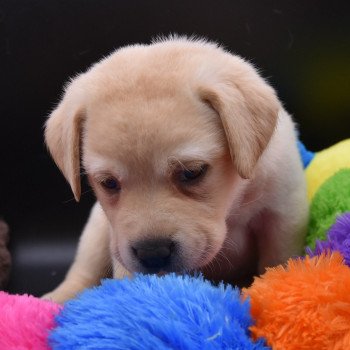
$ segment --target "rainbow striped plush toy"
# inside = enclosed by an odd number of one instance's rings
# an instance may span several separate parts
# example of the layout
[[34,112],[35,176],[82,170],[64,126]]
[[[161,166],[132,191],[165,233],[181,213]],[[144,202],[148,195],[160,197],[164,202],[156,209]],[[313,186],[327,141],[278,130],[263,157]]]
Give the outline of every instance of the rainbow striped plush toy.
[[[308,196],[310,203],[310,218],[306,245],[315,250],[317,254],[328,248],[340,251],[343,255],[348,265],[350,265],[350,158],[350,138],[320,152],[314,153],[307,151],[301,143],[299,146],[304,164],[308,189]],[[311,254],[311,249],[307,249],[307,253]],[[336,225],[331,229],[334,224]]]

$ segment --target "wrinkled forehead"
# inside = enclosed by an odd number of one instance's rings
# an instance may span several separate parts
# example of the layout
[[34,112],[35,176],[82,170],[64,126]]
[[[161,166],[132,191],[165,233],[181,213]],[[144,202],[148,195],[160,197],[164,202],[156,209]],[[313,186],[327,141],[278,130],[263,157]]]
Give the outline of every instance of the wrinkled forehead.
[[171,157],[176,157],[182,160],[205,160],[216,157],[225,152],[227,147],[223,129],[219,118],[213,110],[192,96],[181,94],[158,98],[146,99],[139,96],[130,97],[121,101],[117,99],[108,103],[96,103],[88,108],[86,122],[84,126],[83,156],[85,164],[89,159],[99,157],[99,156],[133,166],[138,166],[142,163],[167,161]]

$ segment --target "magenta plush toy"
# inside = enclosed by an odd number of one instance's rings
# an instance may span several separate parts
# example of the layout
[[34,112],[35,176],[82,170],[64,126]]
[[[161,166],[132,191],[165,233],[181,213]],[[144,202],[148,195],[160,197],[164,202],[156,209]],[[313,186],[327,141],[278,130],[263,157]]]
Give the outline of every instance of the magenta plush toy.
[[54,318],[61,308],[61,306],[57,304],[30,296],[26,295],[10,295],[4,292],[0,292],[0,350],[6,350],[14,349],[19,350],[49,350],[50,348],[47,343],[47,339],[49,332],[54,326]]

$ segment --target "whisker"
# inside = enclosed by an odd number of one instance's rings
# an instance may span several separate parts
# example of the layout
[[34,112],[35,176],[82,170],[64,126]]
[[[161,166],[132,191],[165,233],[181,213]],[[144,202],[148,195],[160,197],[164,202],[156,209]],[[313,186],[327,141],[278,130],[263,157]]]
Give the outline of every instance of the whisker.
[[238,254],[239,250],[238,248],[238,244],[235,242],[230,240],[226,240],[224,245],[236,254]]
[[[76,201],[75,200],[75,198],[73,197],[69,199],[62,202],[62,204],[66,204],[72,202]],[[89,189],[81,193],[81,196],[84,196],[85,194],[93,192],[93,190],[91,189]]]
[[256,198],[255,199],[241,204],[240,207],[240,208],[256,202],[260,200],[260,199],[264,197],[263,196],[261,193],[260,196]]
[[[238,210],[245,207],[246,206],[259,201],[263,198],[263,195],[261,194],[256,198],[250,201],[242,203],[240,203],[237,209]],[[229,214],[226,219],[230,219],[228,218],[233,217],[239,216],[242,214],[238,212],[233,212]]]

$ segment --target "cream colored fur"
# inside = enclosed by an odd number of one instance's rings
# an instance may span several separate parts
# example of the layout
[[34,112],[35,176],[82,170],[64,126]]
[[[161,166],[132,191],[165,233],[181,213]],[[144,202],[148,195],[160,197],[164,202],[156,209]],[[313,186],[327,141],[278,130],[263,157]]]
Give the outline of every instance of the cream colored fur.
[[[302,166],[296,145],[295,127],[289,115],[285,112],[274,91],[246,61],[223,50],[215,44],[183,38],[173,38],[146,45],[129,46],[118,50],[73,80],[66,89],[63,99],[48,120],[46,127],[46,142],[55,161],[70,184],[76,199],[80,199],[80,159],[98,199],[81,237],[75,260],[65,279],[59,287],[44,297],[63,303],[85,288],[99,283],[111,266],[115,279],[136,271],[144,271],[129,251],[132,242],[157,236],[175,240],[180,248],[176,262],[171,268],[178,272],[199,270],[212,280],[223,280],[234,283],[246,281],[255,273],[262,273],[266,267],[282,263],[288,258],[302,251],[307,214],[306,190]],[[199,164],[208,164],[208,171],[200,182],[185,188],[174,179],[178,169],[195,167]],[[120,193],[110,193],[102,188],[101,182],[110,177],[118,179],[121,185]]]

